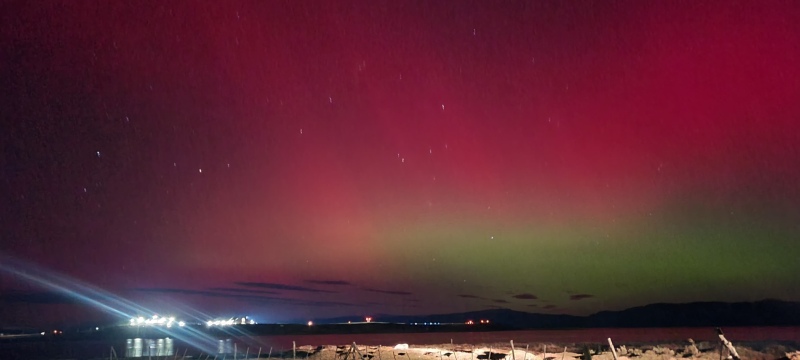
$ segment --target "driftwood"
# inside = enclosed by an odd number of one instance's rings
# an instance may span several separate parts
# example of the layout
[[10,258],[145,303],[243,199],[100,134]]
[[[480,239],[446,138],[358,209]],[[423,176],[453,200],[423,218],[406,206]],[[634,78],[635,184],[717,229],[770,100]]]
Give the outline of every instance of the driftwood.
[[735,360],[739,360],[741,359],[732,343],[726,339],[721,329],[717,328],[716,330],[721,342],[727,349],[731,357]]
[[608,338],[608,343],[610,347],[614,360],[618,360],[618,356],[617,355],[616,350],[612,342],[611,338]]

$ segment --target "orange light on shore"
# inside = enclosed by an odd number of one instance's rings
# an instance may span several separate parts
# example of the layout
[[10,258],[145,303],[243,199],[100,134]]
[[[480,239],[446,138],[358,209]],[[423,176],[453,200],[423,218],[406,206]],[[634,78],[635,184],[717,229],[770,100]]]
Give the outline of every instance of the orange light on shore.
[[371,322],[373,318],[368,316],[368,317],[365,318],[365,320],[368,324],[369,323]]
[[308,326],[313,326],[313,321],[308,321]]
[[474,321],[473,320],[469,320],[465,322],[467,323],[465,324],[470,325],[474,325]]

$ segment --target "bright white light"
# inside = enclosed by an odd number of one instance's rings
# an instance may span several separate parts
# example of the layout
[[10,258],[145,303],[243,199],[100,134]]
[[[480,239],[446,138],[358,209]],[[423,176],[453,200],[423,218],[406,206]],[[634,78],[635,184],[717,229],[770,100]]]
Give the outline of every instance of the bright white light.
[[181,321],[179,321],[178,324],[180,327],[184,327],[185,326],[185,322]]
[[255,324],[255,321],[251,319],[249,323],[250,324],[252,325]]
[[211,321],[207,321],[206,323],[207,327],[208,325],[209,327],[213,325],[213,322]]
[[45,334],[45,332],[41,332],[40,335],[44,336]]
[[99,331],[99,327],[96,327],[95,330],[98,331]]
[[308,321],[308,326],[313,326],[313,321]]

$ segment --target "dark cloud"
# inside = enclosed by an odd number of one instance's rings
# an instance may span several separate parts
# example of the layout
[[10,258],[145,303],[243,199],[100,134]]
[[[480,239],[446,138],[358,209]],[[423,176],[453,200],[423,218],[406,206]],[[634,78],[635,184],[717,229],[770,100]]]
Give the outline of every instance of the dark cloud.
[[464,298],[481,299],[483,299],[480,297],[475,295],[467,294],[459,294],[458,297]]
[[227,297],[231,298],[250,297],[259,297],[257,296],[246,295],[232,294],[228,294],[215,291],[201,290],[188,289],[178,288],[136,288],[135,291],[153,293],[170,294],[193,295],[205,296],[214,297]]
[[136,291],[153,293],[170,294],[190,295],[212,297],[245,300],[271,301],[280,300],[284,298],[253,295],[247,294],[234,294],[215,291],[174,288],[137,288]]
[[590,294],[573,294],[575,295],[570,295],[569,299],[575,301],[576,301],[589,298],[593,298],[594,296]]
[[309,283],[319,285],[328,285],[347,286],[352,285],[350,282],[341,280],[319,280],[311,279],[309,280],[305,280],[306,283]]
[[363,288],[364,291],[380,293],[384,294],[397,295],[401,295],[405,296],[406,295],[412,295],[412,292],[400,291],[382,290],[378,289],[368,288]]
[[266,290],[246,289],[239,288],[219,287],[209,288],[209,290],[215,291],[230,292],[246,293],[255,294],[279,294],[279,292]]
[[310,306],[323,307],[339,307],[344,306],[348,307],[363,306],[362,304],[355,304],[339,302],[331,301],[309,301],[307,302],[302,302],[298,305]]
[[296,291],[304,292],[321,293],[336,293],[333,291],[323,290],[305,287],[292,285],[280,284],[276,283],[254,282],[236,282],[235,284],[240,286],[261,288],[277,290]]
[[549,304],[551,305],[546,305],[542,308],[547,309],[554,309],[558,307],[555,305]]
[[13,303],[51,304],[74,304],[80,301],[76,298],[62,293],[52,292],[35,292],[31,293],[15,292],[8,292],[10,293],[0,294],[0,303],[4,303],[8,304]]
[[[212,291],[199,290],[175,288],[137,288],[136,291],[156,293],[192,295],[223,298],[236,299],[252,304],[281,303],[302,306],[325,307],[335,307],[333,306],[345,307],[360,306],[356,304],[331,301],[314,301],[285,297],[262,296],[245,294],[234,294]],[[221,289],[229,289],[227,288],[218,288]],[[241,290],[249,290],[247,289],[238,289]]]
[[506,300],[502,299],[492,299],[493,302],[498,303],[510,303]]
[[530,293],[523,293],[521,294],[517,294],[512,296],[512,297],[517,299],[532,300],[537,300],[538,298],[539,297],[535,295]]

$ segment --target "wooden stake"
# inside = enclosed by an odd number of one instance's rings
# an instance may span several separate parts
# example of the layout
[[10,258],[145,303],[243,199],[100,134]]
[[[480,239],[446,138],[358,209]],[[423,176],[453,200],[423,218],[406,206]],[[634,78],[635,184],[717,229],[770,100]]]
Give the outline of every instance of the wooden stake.
[[[725,338],[723,333],[721,329],[717,328],[717,332],[720,339],[722,343],[728,351],[730,356],[735,360],[740,360],[740,358],[737,352],[732,343]],[[720,353],[721,357],[722,355],[722,350]]]
[[565,345],[564,350],[562,354],[562,359],[560,360],[564,360],[565,358],[567,348]]
[[360,360],[364,360],[365,359],[364,357],[359,350],[355,342],[353,342],[353,348],[358,355]]
[[259,347],[257,358],[258,359],[260,359],[260,355],[262,351],[262,347]]
[[546,357],[547,351],[546,353],[547,348],[545,343],[543,351],[543,359],[541,360],[546,360],[547,356]]
[[185,348],[184,353],[182,357],[182,359],[185,359],[187,350],[189,349],[187,348]]
[[[510,340],[511,349],[512,359],[512,360],[516,360],[515,357],[515,352],[513,340]],[[489,360],[491,360],[490,358]]]
[[250,358],[249,357],[249,347],[247,347],[246,352],[245,360],[246,359]]
[[614,346],[612,342],[611,338],[608,338],[608,343],[610,347],[614,360],[618,360],[617,354]]
[[525,350],[523,356],[523,360],[527,360],[527,353],[529,348],[529,344],[526,344]]
[[271,357],[272,348],[271,346],[269,350],[268,359],[272,358]]
[[382,360],[381,353],[381,347],[382,347],[379,343],[378,350],[378,354],[379,360]]
[[491,359],[492,351],[492,347],[490,346],[488,357],[487,359],[489,360],[493,360]]
[[296,343],[297,342],[293,341],[293,359],[297,360],[296,359]]

